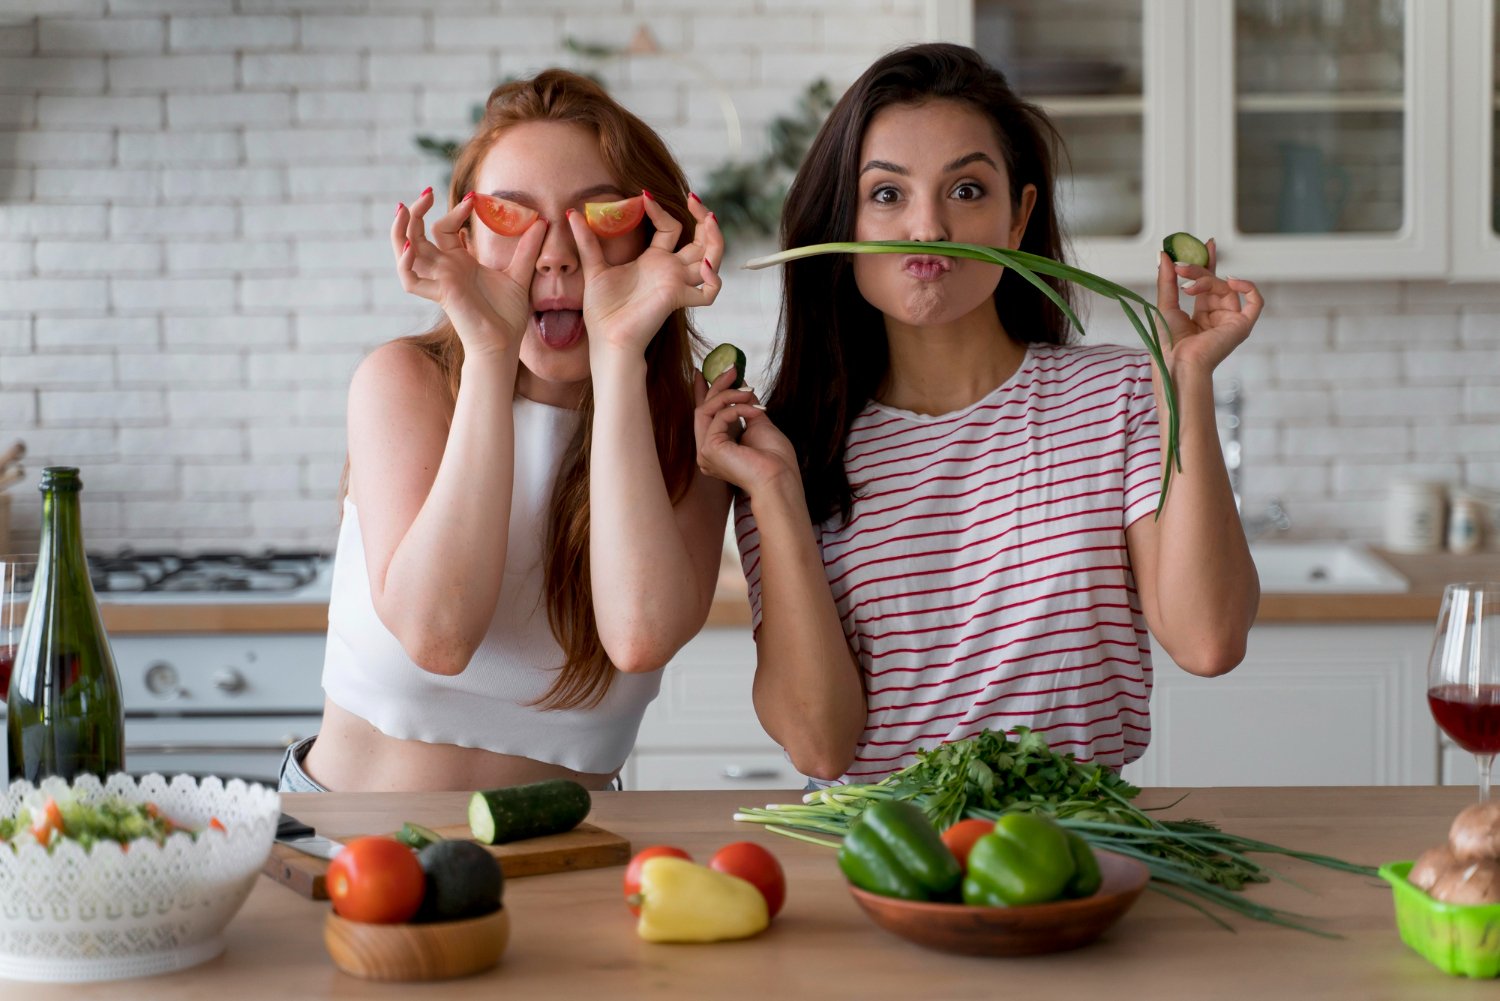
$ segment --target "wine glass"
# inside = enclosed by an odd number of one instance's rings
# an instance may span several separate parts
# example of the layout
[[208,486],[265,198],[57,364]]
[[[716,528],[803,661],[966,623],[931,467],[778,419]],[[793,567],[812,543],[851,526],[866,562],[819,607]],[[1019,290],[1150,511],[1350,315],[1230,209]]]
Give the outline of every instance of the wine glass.
[[1456,744],[1475,755],[1479,772],[1480,801],[1489,800],[1491,763],[1496,752],[1500,750],[1500,583],[1454,583],[1445,586],[1428,667],[1428,704],[1437,724]]
[[34,556],[0,555],[0,701],[7,697],[14,662],[15,650],[18,645],[37,564]]

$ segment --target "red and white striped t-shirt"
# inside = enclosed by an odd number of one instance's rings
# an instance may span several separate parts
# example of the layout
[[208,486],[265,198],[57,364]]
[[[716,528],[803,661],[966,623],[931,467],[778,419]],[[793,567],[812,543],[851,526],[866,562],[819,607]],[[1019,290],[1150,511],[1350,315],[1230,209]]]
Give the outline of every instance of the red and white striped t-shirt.
[[[1030,345],[1018,372],[986,397],[958,412],[931,418],[871,402],[855,419],[846,441],[845,467],[856,494],[848,522],[836,516],[816,528],[827,576],[848,639],[864,674],[869,716],[853,762],[841,782],[871,782],[914,761],[916,751],[981,732],[1024,725],[1042,733],[1053,748],[1117,768],[1141,755],[1148,743],[1151,670],[1148,635],[1126,549],[1125,527],[1153,512],[1159,496],[1160,446],[1148,354],[1124,347]],[[762,622],[759,536],[747,501],[736,501],[736,530],[756,631]]]

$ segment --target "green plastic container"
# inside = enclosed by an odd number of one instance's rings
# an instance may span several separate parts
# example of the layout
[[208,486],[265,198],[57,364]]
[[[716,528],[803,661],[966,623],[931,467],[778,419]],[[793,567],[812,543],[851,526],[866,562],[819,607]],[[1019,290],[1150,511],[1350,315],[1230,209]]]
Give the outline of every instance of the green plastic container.
[[1379,875],[1393,887],[1395,911],[1400,938],[1411,948],[1446,973],[1474,978],[1493,978],[1500,974],[1500,904],[1464,905],[1446,903],[1434,899],[1406,880],[1414,862],[1400,861],[1380,866]]

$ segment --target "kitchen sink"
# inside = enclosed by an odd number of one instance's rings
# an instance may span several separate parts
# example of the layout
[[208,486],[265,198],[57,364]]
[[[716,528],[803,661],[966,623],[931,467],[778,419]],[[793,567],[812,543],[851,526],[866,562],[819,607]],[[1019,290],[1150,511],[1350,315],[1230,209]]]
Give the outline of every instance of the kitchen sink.
[[1249,547],[1259,574],[1262,593],[1285,592],[1316,593],[1352,592],[1404,592],[1410,589],[1408,581],[1361,545],[1341,542],[1255,542]]

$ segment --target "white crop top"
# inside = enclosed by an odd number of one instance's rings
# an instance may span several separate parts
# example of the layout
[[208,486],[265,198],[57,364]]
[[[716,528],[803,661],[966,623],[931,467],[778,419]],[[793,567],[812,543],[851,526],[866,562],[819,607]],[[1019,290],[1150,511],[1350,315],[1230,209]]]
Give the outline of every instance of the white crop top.
[[395,738],[479,748],[539,760],[583,772],[608,773],[618,769],[632,750],[643,714],[660,689],[660,672],[637,674],[617,672],[603,701],[593,709],[541,710],[534,706],[555,680],[565,655],[550,630],[543,595],[543,564],[548,510],[562,453],[577,428],[580,414],[517,397],[513,409],[515,428],[515,471],[504,582],[490,628],[465,671],[450,677],[424,671],[413,662],[374,610],[356,507],[346,498],[333,571],[323,689],[333,702]]

